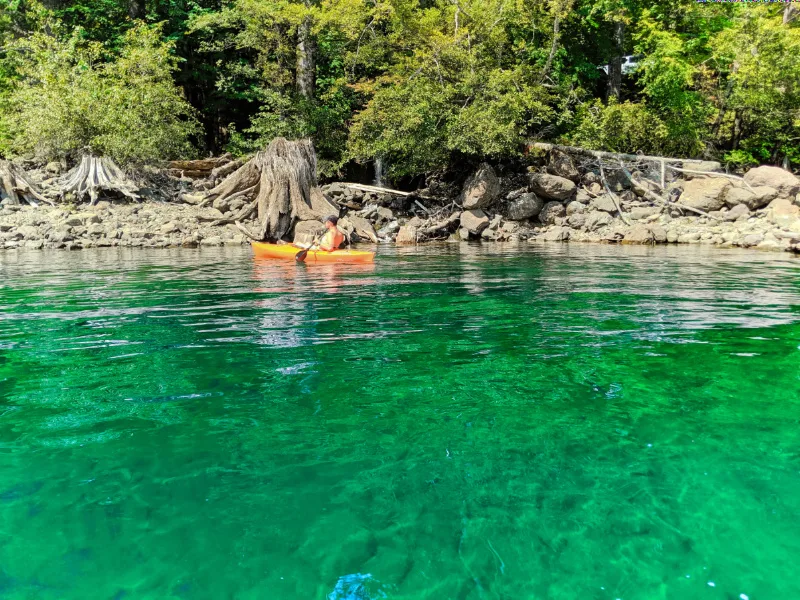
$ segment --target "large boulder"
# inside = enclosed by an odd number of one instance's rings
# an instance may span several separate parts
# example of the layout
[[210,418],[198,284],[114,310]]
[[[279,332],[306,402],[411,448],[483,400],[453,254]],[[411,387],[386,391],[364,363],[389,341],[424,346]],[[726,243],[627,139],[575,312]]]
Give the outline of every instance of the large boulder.
[[556,220],[566,215],[566,210],[563,204],[555,201],[552,201],[545,204],[538,216],[539,220],[544,224],[554,224]]
[[728,190],[731,186],[731,182],[727,179],[716,177],[711,177],[706,179],[698,178],[687,182],[680,198],[680,202],[690,207],[708,212],[719,210],[725,205],[725,197]]
[[553,227],[543,234],[540,238],[544,241],[564,242],[569,240],[570,234],[570,229],[566,227],[557,226],[559,227]]
[[727,190],[724,200],[728,206],[744,205],[751,210],[756,210],[767,205],[778,196],[778,190],[774,188],[765,186],[752,187],[752,191],[745,187],[732,187]]
[[590,205],[592,209],[609,213],[615,213],[617,210],[616,205],[611,197],[607,194],[602,194],[604,195],[599,196],[591,201]]
[[534,192],[545,198],[553,200],[565,200],[571,197],[575,193],[576,189],[575,183],[566,178],[555,175],[544,173],[535,173],[530,175],[531,186]]
[[539,214],[544,206],[544,201],[533,193],[527,193],[520,196],[509,204],[506,213],[508,219],[516,221],[533,218]]
[[579,188],[576,193],[575,200],[576,201],[582,204],[589,204],[591,200],[591,196],[583,188]]
[[294,232],[294,236],[293,240],[295,244],[309,245],[313,243],[315,238],[323,235],[326,229],[324,224],[322,222],[314,220],[309,220],[307,221],[300,221],[295,225]]
[[338,225],[340,229],[350,232],[354,232],[358,237],[372,242],[377,244],[378,238],[375,229],[371,222],[364,217],[350,213],[339,221]]
[[772,201],[769,206],[769,218],[774,224],[791,229],[800,224],[798,220],[800,217],[800,207],[794,205],[789,199],[779,198]]
[[580,229],[585,226],[587,218],[586,214],[576,212],[571,214],[567,216],[567,224],[571,227],[575,229]]
[[722,216],[723,220],[728,221],[746,220],[750,215],[750,211],[746,204],[738,204],[734,206]]
[[470,233],[476,235],[480,234],[485,229],[489,226],[490,221],[487,215],[481,210],[466,210],[461,213],[460,222],[461,228],[466,230]]
[[577,183],[580,179],[580,174],[571,157],[567,154],[559,150],[551,150],[547,170],[551,174],[568,179]]
[[779,167],[767,166],[760,166],[749,171],[744,175],[744,179],[751,187],[765,186],[777,189],[779,197],[792,198],[800,191],[800,180],[791,173]]
[[578,213],[582,213],[586,211],[586,206],[582,203],[576,200],[569,203],[566,207],[566,214],[569,216]]
[[613,219],[609,213],[602,211],[593,211],[587,214],[584,226],[586,230],[591,232],[599,229],[612,223]]
[[655,242],[653,234],[650,228],[642,224],[635,224],[624,234],[623,243],[634,244],[650,244]]
[[657,243],[663,243],[667,242],[667,233],[663,226],[656,223],[651,225],[650,226],[650,230],[653,236],[653,240]]
[[460,197],[460,202],[465,210],[469,210],[485,208],[494,203],[500,193],[501,189],[500,183],[494,171],[490,165],[483,163],[478,168],[474,174],[466,181]]

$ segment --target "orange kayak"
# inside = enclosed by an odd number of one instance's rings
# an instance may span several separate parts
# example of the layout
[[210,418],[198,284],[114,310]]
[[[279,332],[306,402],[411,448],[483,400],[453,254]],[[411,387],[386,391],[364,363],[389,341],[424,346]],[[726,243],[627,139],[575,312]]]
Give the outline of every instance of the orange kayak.
[[[305,261],[307,263],[373,263],[375,252],[352,250],[337,250],[333,251],[313,250],[308,252]],[[293,259],[303,249],[291,244],[282,244],[282,245],[266,243],[251,242],[255,257],[260,258]]]

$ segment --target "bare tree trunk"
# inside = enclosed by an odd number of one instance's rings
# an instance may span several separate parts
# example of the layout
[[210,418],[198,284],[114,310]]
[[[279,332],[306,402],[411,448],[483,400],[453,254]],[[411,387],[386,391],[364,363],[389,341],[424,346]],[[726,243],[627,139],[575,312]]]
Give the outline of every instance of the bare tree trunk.
[[792,3],[788,3],[784,9],[783,18],[783,24],[787,24],[795,18],[798,9]]
[[146,16],[146,11],[145,0],[128,0],[128,13],[130,18],[144,20]]
[[252,198],[258,209],[258,215],[262,222],[259,233],[252,233],[239,224],[240,229],[249,237],[256,240],[276,240],[285,237],[298,221],[316,220],[323,221],[328,215],[338,215],[338,208],[327,199],[317,185],[316,157],[311,140],[288,141],[283,138],[275,138],[264,151],[260,152],[210,191],[201,204],[220,198],[225,199],[246,196]]
[[736,111],[734,120],[733,133],[733,137],[731,147],[734,151],[738,149],[742,133],[742,122],[741,117],[738,111]]
[[624,51],[624,23],[620,20],[614,21],[614,28],[613,39],[615,47],[615,54],[610,63],[608,77],[608,99],[614,98],[619,101],[621,94],[622,70],[622,62]]
[[557,13],[554,18],[553,31],[553,35],[550,52],[543,70],[541,79],[544,80],[549,74],[555,54],[557,51],[560,38],[560,24],[561,18]]
[[315,85],[315,44],[311,31],[311,21],[310,17],[306,17],[298,27],[297,36],[296,88],[298,93],[304,97],[310,100],[314,99]]
[[727,103],[732,93],[734,82],[734,78],[739,68],[739,63],[734,62],[731,73],[729,76],[725,91],[720,100],[720,105],[717,118],[714,124],[712,131],[715,138],[717,137],[725,115],[727,110]]

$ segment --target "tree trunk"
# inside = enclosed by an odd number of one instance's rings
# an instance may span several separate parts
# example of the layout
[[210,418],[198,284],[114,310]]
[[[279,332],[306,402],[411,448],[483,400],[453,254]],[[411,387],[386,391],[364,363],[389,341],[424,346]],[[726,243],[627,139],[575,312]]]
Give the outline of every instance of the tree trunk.
[[787,24],[795,18],[798,9],[792,3],[788,3],[784,9],[783,18],[783,24]]
[[97,202],[101,191],[115,192],[134,200],[140,200],[137,194],[138,188],[125,175],[119,167],[109,158],[84,155],[79,164],[61,179],[62,190],[61,194],[62,198],[68,193],[73,193],[79,201],[88,196],[92,205]]
[[144,20],[146,16],[146,11],[145,0],[128,0],[128,13],[131,19],[135,19]]
[[256,240],[277,240],[286,236],[298,221],[315,220],[323,221],[327,216],[338,215],[338,208],[327,199],[317,185],[316,157],[311,140],[288,141],[283,138],[275,138],[265,151],[260,152],[208,193],[203,203],[219,198],[228,199],[234,197],[249,196],[255,199],[262,224],[258,233],[252,233],[240,226],[243,233]]
[[296,88],[299,94],[309,100],[313,100],[314,96],[315,80],[315,45],[311,31],[311,21],[310,17],[306,17],[298,27],[297,36]]
[[733,129],[733,136],[731,144],[731,149],[736,150],[738,149],[742,133],[742,122],[741,117],[738,111],[736,111],[734,120]]
[[560,33],[560,17],[557,13],[554,18],[553,31],[553,37],[550,52],[543,70],[541,79],[544,80],[548,75],[552,66],[553,60],[558,48]]
[[622,61],[624,53],[624,24],[620,19],[614,22],[614,29],[613,38],[615,49],[615,54],[609,65],[608,82],[608,99],[613,98],[620,101],[621,94],[622,72]]
[[20,168],[8,161],[0,160],[0,200],[4,200],[13,205],[19,205],[22,199],[30,204],[36,205],[38,201],[53,204],[50,200],[44,197],[39,189],[33,182],[29,180],[25,172]]

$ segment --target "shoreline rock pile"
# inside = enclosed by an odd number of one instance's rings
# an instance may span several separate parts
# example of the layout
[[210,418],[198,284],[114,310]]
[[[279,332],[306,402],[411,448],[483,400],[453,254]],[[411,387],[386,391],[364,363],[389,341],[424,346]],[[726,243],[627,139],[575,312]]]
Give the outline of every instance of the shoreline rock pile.
[[[433,180],[429,188],[410,193],[338,182],[320,186],[324,196],[340,209],[340,226],[351,243],[419,244],[431,241],[548,242],[589,242],[639,244],[681,243],[800,252],[800,179],[779,167],[759,166],[739,177],[723,174],[718,163],[691,164],[691,169],[673,168],[673,177],[662,186],[657,173],[577,164],[567,153],[553,149],[526,171],[507,169],[500,174],[484,162],[457,188]],[[0,248],[56,248],[205,246],[246,244],[248,240],[233,224],[247,203],[243,196],[199,204],[191,192],[206,192],[243,163],[227,157],[171,164],[173,172],[150,170],[151,189],[143,185],[138,191],[142,203],[107,197],[94,205],[70,203],[36,206],[0,201]],[[319,220],[297,222],[289,238],[299,243],[309,243],[325,229]],[[57,175],[56,165],[49,165],[44,170],[28,173],[35,182]],[[252,230],[258,227],[258,217],[252,213],[241,223]]]

